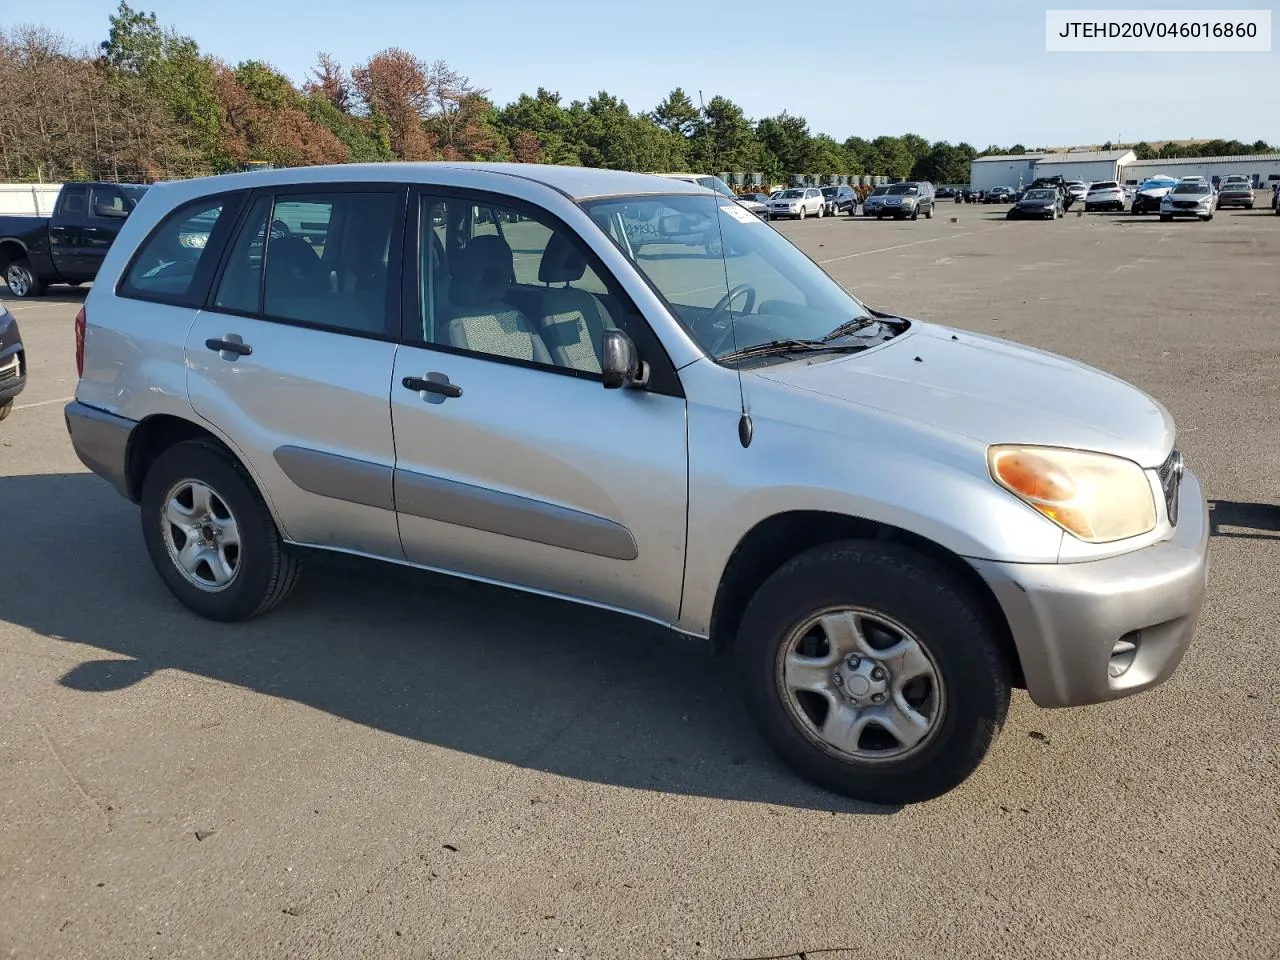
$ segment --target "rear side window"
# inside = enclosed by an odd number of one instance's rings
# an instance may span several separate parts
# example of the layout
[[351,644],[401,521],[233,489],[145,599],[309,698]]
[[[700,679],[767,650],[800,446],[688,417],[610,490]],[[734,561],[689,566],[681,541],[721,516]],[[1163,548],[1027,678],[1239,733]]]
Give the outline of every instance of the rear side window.
[[193,306],[201,303],[216,264],[215,228],[220,224],[226,226],[225,213],[239,206],[239,195],[222,195],[215,197],[207,197],[182,206],[161,221],[139,248],[127,270],[118,292],[123,296]]
[[84,188],[64,189],[59,205],[58,211],[59,215],[64,217],[73,216],[82,216],[86,210],[86,192]]
[[213,302],[214,308],[358,334],[386,335],[388,331],[388,302],[399,289],[391,274],[398,269],[399,245],[392,242],[397,232],[400,200],[397,193],[353,191],[328,194],[259,197],[233,245]]

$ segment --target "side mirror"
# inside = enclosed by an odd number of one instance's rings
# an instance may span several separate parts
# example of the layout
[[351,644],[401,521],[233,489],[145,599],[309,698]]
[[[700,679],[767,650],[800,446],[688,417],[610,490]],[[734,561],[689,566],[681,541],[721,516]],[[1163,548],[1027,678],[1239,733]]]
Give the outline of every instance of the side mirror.
[[128,217],[128,211],[108,204],[96,204],[94,207],[94,215],[103,218],[114,218],[123,219]]
[[603,357],[602,368],[603,385],[607,389],[616,389],[626,387],[641,387],[647,383],[649,375],[647,364],[640,360],[634,343],[626,333],[620,330],[606,330],[603,335],[602,348]]

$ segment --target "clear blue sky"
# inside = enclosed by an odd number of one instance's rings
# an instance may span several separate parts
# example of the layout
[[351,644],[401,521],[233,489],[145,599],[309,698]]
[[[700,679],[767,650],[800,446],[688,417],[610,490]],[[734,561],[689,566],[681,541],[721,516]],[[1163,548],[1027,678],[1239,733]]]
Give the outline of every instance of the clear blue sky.
[[[786,110],[809,118],[811,130],[836,136],[917,133],[929,139],[1043,146],[1125,140],[1201,137],[1280,142],[1280,54],[1052,54],[1044,52],[1045,8],[1104,7],[1108,4],[1004,0],[861,2],[857,0],[809,0],[800,4],[751,0],[711,4],[670,0],[540,0],[359,0],[138,0],[134,4],[196,39],[203,50],[230,62],[260,58],[300,81],[322,49],[349,66],[388,46],[401,46],[428,60],[444,58],[502,104],[540,85],[559,92],[566,102],[605,89],[638,110],[649,110],[673,87],[729,96],[755,118]],[[45,5],[6,0],[0,23],[13,26],[13,8],[76,41],[90,45],[103,39],[117,0],[63,0]],[[1267,8],[1266,2],[1118,0],[1116,8]]]

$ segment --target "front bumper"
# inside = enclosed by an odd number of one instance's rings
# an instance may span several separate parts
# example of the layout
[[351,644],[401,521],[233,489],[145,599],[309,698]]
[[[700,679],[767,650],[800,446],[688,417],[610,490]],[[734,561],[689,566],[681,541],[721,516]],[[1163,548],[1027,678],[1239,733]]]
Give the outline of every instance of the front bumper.
[[1022,207],[1016,206],[1011,208],[1007,215],[1010,219],[1033,218],[1052,219],[1056,212],[1056,207]]
[[[1188,470],[1183,476],[1179,494],[1179,519],[1173,538],[1121,556],[1089,562],[1052,564],[1019,564],[982,560],[969,560],[990,587],[1008,620],[1030,696],[1040,707],[1064,707],[1103,702],[1130,695],[1162,683],[1172,675],[1195,634],[1207,589],[1209,516],[1199,479]],[[1114,644],[1123,638],[1138,644],[1130,666],[1116,678],[1109,671]]]
[[21,344],[17,343],[0,351],[0,403],[8,402],[22,392],[26,384],[26,373],[25,354]]
[[1205,208],[1198,207],[1190,208],[1175,207],[1170,209],[1162,206],[1159,213],[1163,216],[1182,217],[1192,217],[1201,218],[1211,216],[1213,212],[1213,207]]
[[126,498],[133,500],[127,477],[127,463],[129,443],[136,422],[72,400],[64,409],[64,417],[73,447],[81,462],[92,471],[107,480]]

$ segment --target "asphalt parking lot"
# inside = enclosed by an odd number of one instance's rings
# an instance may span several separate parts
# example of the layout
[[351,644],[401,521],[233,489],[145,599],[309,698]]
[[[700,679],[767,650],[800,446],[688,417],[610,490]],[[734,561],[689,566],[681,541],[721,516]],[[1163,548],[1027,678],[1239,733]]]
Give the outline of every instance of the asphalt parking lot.
[[1280,590],[1280,219],[1268,211],[1220,212],[1210,224],[1074,212],[1061,222],[1005,222],[1002,208],[944,203],[933,220],[901,223],[845,217],[776,225],[869,304],[1023,342],[1083,360],[1135,383],[1162,401],[1179,421],[1180,446],[1214,502],[1210,594],[1197,640],[1169,684],[1133,699],[1075,711],[1040,711],[1018,692],[1003,734],[979,772],[952,794],[905,810],[862,807],[807,786],[778,764],[754,735],[722,661],[647,624],[450,579],[337,560],[313,565],[292,600],[265,619],[231,627],[200,621],[176,604],[147,563],[134,508],[80,466],[66,438],[61,405],[74,392],[73,291],[14,305],[29,351],[32,381],[0,431],[0,955],[46,958],[240,957],[727,958],[1274,958],[1280,955]]

